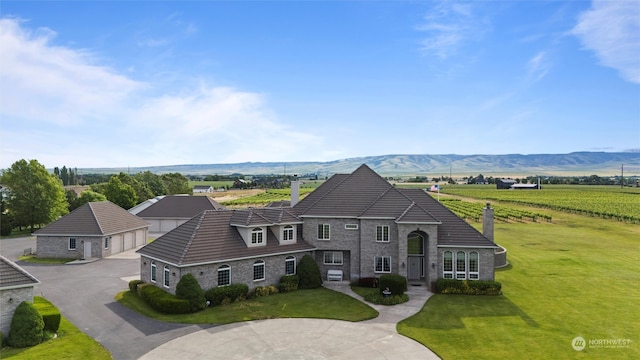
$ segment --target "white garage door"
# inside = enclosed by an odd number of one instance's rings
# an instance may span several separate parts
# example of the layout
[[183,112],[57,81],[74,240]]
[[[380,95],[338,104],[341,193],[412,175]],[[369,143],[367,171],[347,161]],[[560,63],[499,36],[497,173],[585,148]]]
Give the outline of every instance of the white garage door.
[[124,250],[128,250],[133,248],[134,247],[134,243],[133,234],[130,232],[128,232],[124,234]]
[[117,236],[112,236],[110,240],[111,242],[111,248],[112,246],[111,254],[115,254],[121,252],[122,250],[122,240],[120,236],[116,235]]

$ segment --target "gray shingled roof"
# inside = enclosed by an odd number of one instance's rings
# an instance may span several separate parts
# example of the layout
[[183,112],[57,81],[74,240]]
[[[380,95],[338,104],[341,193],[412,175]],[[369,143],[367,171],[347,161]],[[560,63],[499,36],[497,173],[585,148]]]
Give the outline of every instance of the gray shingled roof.
[[207,196],[192,196],[175,195],[171,196],[166,196],[140,212],[136,215],[143,218],[153,218],[158,219],[162,218],[177,219],[189,219],[206,210],[220,210],[225,208],[222,205]]
[[248,208],[246,209],[236,210],[233,215],[230,223],[231,225],[247,227],[248,226],[269,226],[279,224],[293,224],[302,223],[302,220],[293,214],[291,212],[291,208]]
[[444,246],[484,247],[497,247],[491,240],[487,239],[484,235],[455,214],[431,196],[421,189],[401,189],[399,190],[415,201],[417,205],[429,210],[429,212],[442,221],[442,224],[438,226],[438,246]]
[[0,255],[0,290],[4,290],[16,288],[29,287],[40,283],[40,281],[16,264],[4,257]]
[[302,240],[302,228],[298,227],[297,244],[280,245],[270,229],[267,233],[267,239],[266,246],[248,247],[235,227],[231,225],[231,219],[238,213],[246,210],[228,210],[212,211],[208,210],[201,213],[180,226],[155,240],[137,251],[141,255],[161,260],[179,266],[230,261],[237,259],[252,258],[263,256],[313,250],[315,248]]
[[67,235],[103,236],[144,228],[150,226],[147,222],[139,217],[131,214],[124,209],[108,201],[92,202],[84,204],[73,211],[45,227],[34,232],[34,235],[40,236]]
[[438,224],[438,245],[449,246],[464,246],[495,247],[495,244],[478,231],[445,207],[421,189],[397,189],[367,166],[363,164],[351,174],[335,175],[300,202],[293,208],[294,212],[302,218],[307,217],[342,217],[365,218],[382,218],[395,219],[397,223]]

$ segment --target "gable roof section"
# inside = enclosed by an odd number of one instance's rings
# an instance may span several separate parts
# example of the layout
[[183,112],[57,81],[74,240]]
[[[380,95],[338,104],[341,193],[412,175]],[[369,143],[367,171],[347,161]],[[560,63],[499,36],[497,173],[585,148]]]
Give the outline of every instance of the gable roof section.
[[399,190],[415,201],[417,205],[427,210],[443,222],[438,227],[438,246],[480,247],[497,247],[492,241],[488,239],[480,232],[466,222],[424,191],[420,189],[401,189]]
[[1,255],[0,256],[0,290],[6,290],[18,288],[31,287],[40,283],[40,281],[16,264]]
[[193,196],[173,195],[171,196],[166,196],[140,212],[137,215],[143,218],[170,218],[189,219],[206,210],[220,210],[225,208],[208,196]]
[[177,266],[186,266],[209,263],[222,262],[228,262],[241,259],[313,250],[315,248],[302,240],[299,235],[297,244],[280,245],[270,229],[267,233],[267,239],[266,246],[252,247],[247,247],[235,226],[230,225],[232,219],[239,210],[229,210],[213,211],[209,210],[201,213],[180,226],[136,251],[143,256],[164,261]]
[[98,236],[109,235],[148,227],[150,225],[146,221],[128,212],[114,203],[107,201],[100,202],[92,202],[84,204],[68,214],[41,229],[33,233],[38,236],[68,235],[85,236]]

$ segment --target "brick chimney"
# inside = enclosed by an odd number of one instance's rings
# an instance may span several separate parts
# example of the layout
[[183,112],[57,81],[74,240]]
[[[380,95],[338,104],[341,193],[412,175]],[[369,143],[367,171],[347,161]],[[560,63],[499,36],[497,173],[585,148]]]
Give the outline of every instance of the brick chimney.
[[294,177],[290,184],[291,188],[291,197],[290,206],[292,207],[296,205],[299,201],[300,193],[300,182],[298,179],[297,175],[294,175]]
[[490,203],[488,201],[486,204],[486,208],[484,208],[482,213],[483,217],[483,227],[482,231],[484,236],[493,242],[494,240],[494,209],[490,207]]

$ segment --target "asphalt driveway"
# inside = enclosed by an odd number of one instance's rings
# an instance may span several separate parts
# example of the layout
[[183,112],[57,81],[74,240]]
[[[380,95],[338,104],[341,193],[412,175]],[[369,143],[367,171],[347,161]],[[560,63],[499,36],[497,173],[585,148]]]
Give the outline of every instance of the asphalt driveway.
[[[139,256],[131,251],[123,254],[93,262],[79,265],[38,265],[21,262],[17,263],[42,282],[34,288],[34,294],[43,296],[55,304],[66,318],[87,334],[107,348],[117,360],[137,359],[159,346],[177,338],[212,326],[203,326],[187,324],[177,324],[161,322],[142,316],[117,303],[113,298],[117,293],[128,289],[128,281],[133,278],[139,278]],[[35,239],[31,238],[0,239],[0,253],[15,262],[27,247],[35,248]]]

